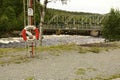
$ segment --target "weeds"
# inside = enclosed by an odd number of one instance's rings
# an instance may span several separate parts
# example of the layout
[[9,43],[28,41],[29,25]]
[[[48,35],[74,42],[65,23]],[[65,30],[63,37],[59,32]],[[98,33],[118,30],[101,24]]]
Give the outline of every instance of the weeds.
[[96,47],[91,47],[89,50],[89,52],[98,53],[100,52],[100,48]]
[[35,77],[33,76],[29,76],[31,77],[27,77],[26,79],[23,80],[35,80]]
[[75,73],[75,74],[80,75],[84,75],[86,73],[86,69],[83,68],[79,68]]
[[120,47],[119,43],[120,44],[119,42],[112,43],[114,42],[110,43],[100,43],[88,44],[80,45],[79,50],[78,52],[81,53],[93,52],[94,53],[100,53],[102,51],[108,51],[112,49],[115,49],[120,48]]
[[82,47],[79,47],[79,49],[78,53],[82,53],[80,54],[84,53],[87,53],[87,49]]
[[[119,47],[118,43],[113,43],[107,44],[109,43],[105,44],[101,43],[103,44],[88,44],[79,46],[74,44],[59,45],[55,46],[41,46],[36,48],[36,51],[37,53],[42,52],[48,52],[50,55],[59,56],[64,52],[67,51],[78,51],[78,53],[83,54],[88,52],[97,53],[101,52],[102,51],[109,51],[111,49],[119,48]],[[29,62],[30,60],[30,58],[29,58],[24,55],[20,53],[23,53],[25,50],[25,48],[0,48],[0,57],[1,61],[0,59],[0,64],[5,64],[14,63],[19,64],[25,62]],[[18,55],[17,53],[19,52],[20,54]],[[39,57],[39,54],[38,55]]]
[[89,52],[98,53],[101,51],[102,51],[102,49],[98,47],[80,47],[78,53],[82,53],[81,54]]
[[69,44],[67,45],[63,45],[51,46],[45,46],[39,47],[38,46],[37,51],[42,51],[40,52],[47,51],[59,51],[64,50],[65,51],[72,50],[76,48],[76,45],[74,44]]
[[120,80],[116,78],[120,78],[120,74],[115,74],[117,75],[112,75],[109,77],[105,77],[107,78],[98,76],[97,77],[89,79],[90,80],[111,80],[115,79],[116,80]]
[[75,74],[80,75],[84,75],[88,72],[95,71],[97,71],[97,69],[93,68],[78,68],[76,72],[75,73]]
[[10,56],[8,59],[6,56],[6,58],[0,61],[0,64],[9,64],[14,63],[18,64],[26,62],[29,62],[30,60],[30,58],[23,56],[18,56],[14,57],[16,56],[12,57]]

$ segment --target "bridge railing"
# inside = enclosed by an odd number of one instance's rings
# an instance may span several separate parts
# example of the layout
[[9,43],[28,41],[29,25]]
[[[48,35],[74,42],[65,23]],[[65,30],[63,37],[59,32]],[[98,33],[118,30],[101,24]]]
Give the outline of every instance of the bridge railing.
[[50,25],[45,25],[44,24],[43,29],[45,29],[49,30],[47,29],[52,30],[60,30],[58,29],[63,30],[100,30],[101,26],[97,25],[90,25],[92,26],[88,25],[83,25],[85,26],[81,25],[72,25],[74,24],[68,25],[63,26],[65,25],[56,25],[58,24],[54,25],[48,24]]

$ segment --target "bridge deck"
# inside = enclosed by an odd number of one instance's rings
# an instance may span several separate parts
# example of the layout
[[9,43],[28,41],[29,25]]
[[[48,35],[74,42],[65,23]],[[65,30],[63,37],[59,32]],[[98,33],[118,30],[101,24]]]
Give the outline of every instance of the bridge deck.
[[95,30],[99,30],[100,32],[100,27],[102,26],[73,26],[75,27],[71,26],[56,26],[50,25],[48,26],[43,26],[43,29],[46,30],[87,30],[85,31],[89,30],[87,31]]

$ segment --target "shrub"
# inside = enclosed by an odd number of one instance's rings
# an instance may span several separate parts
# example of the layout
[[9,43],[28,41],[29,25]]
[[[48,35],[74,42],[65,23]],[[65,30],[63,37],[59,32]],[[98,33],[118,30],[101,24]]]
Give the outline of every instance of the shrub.
[[120,11],[116,9],[116,10],[112,8],[109,14],[107,14],[103,22],[102,35],[106,40],[111,41],[118,41],[120,38]]

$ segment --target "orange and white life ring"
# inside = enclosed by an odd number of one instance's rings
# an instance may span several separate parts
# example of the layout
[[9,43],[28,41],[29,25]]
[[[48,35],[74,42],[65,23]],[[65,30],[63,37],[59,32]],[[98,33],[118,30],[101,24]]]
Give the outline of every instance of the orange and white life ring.
[[[23,37],[23,39],[26,41],[26,40],[29,40],[27,39],[27,35],[29,36],[33,36],[33,34],[30,31],[27,30],[33,30],[35,32],[35,37],[37,40],[39,39],[39,35],[40,33],[39,33],[39,29],[34,26],[31,25],[27,26],[22,30],[22,37]],[[26,35],[27,34],[27,35]]]

